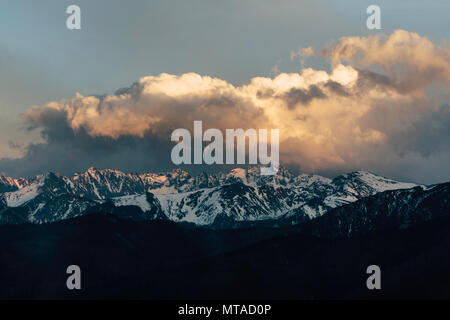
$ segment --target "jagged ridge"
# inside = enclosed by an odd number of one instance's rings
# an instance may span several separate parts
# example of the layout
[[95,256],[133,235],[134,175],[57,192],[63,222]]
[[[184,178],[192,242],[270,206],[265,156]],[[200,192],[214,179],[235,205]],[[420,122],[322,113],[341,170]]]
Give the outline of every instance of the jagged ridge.
[[203,173],[194,177],[188,173],[179,169],[166,173],[126,173],[113,169],[100,170],[93,168],[70,177],[52,173],[37,176],[29,180],[0,177],[0,218],[0,223],[22,223],[26,221],[36,223],[52,222],[82,215],[93,211],[125,215],[131,219],[168,219],[178,222],[190,222],[200,225],[229,227],[241,222],[271,221],[275,220],[288,221],[293,224],[319,217],[329,210],[387,190],[415,188],[415,184],[398,182],[363,171],[358,171],[339,176],[332,180],[321,176],[304,174],[295,175],[282,167],[275,176],[259,176],[259,168],[254,167],[247,170],[239,168],[232,170],[228,173],[210,174]]

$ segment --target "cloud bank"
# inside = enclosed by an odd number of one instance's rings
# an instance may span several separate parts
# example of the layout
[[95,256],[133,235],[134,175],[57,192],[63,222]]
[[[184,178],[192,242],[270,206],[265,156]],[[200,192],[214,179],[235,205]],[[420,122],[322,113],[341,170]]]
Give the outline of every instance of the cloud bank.
[[[255,77],[243,86],[235,86],[223,80],[193,73],[178,75],[163,74],[141,78],[131,86],[103,96],[84,96],[78,93],[74,98],[33,107],[21,115],[29,130],[37,129],[42,131],[43,143],[30,145],[21,159],[0,159],[0,170],[11,175],[29,175],[49,170],[58,171],[66,174],[84,169],[92,165],[100,167],[115,167],[127,171],[164,170],[170,168],[170,133],[177,128],[192,128],[194,120],[202,120],[205,128],[276,128],[280,129],[280,159],[282,164],[304,171],[331,175],[352,170],[369,170],[392,177],[427,183],[450,180],[450,170],[447,165],[450,159],[450,108],[448,103],[450,76],[450,50],[445,44],[435,45],[429,40],[414,33],[399,30],[388,36],[346,37],[320,50],[310,47],[296,55],[303,57],[317,53],[331,62],[331,71],[304,68],[298,73],[282,73],[273,78]],[[431,95],[428,90],[437,87]]]

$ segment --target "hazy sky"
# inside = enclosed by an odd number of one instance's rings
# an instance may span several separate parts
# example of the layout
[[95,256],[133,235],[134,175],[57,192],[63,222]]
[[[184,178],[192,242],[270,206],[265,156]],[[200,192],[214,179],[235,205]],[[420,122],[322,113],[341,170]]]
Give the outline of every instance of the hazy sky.
[[[221,79],[235,86],[241,86],[258,76],[273,78],[278,73],[302,73],[298,59],[290,60],[291,52],[309,46],[320,48],[326,46],[342,37],[357,36],[371,36],[381,33],[388,35],[399,29],[417,33],[437,45],[450,39],[450,2],[445,0],[425,1],[412,0],[370,1],[355,0],[341,1],[324,0],[314,1],[287,0],[275,1],[254,0],[224,1],[199,0],[155,1],[81,0],[75,1],[51,0],[22,0],[10,1],[0,0],[0,158],[20,158],[32,149],[26,147],[32,142],[48,143],[48,135],[41,138],[39,128],[47,128],[37,123],[38,130],[28,131],[20,115],[34,105],[44,106],[47,102],[73,98],[78,91],[82,96],[112,94],[119,88],[129,87],[141,77],[163,73],[178,75],[190,72]],[[445,168],[442,173],[416,172],[429,165],[443,165],[447,159],[448,145],[444,156],[427,160],[405,163],[406,171],[398,171],[400,164],[390,167],[365,163],[365,168],[406,179],[430,182],[450,180],[450,172]],[[82,30],[66,30],[66,7],[72,4],[80,5],[82,14]],[[378,4],[381,8],[382,30],[367,30],[366,25],[366,7],[371,4]],[[330,61],[319,57],[312,57],[306,61],[305,67],[331,72]],[[0,172],[13,175],[36,173],[37,168],[19,171],[11,169],[20,164],[9,161],[0,163]],[[352,165],[336,168],[319,165],[314,171],[335,173],[345,169],[352,169]],[[444,83],[444,89],[427,88],[427,90],[439,90],[441,104],[448,103],[448,83]],[[116,163],[122,165],[123,169],[148,169],[143,164],[127,167],[122,159]],[[42,159],[42,172],[51,169],[53,165]],[[107,166],[107,162],[91,160],[93,166]],[[89,161],[73,169],[78,170],[89,165]],[[68,172],[68,168],[55,168]]]

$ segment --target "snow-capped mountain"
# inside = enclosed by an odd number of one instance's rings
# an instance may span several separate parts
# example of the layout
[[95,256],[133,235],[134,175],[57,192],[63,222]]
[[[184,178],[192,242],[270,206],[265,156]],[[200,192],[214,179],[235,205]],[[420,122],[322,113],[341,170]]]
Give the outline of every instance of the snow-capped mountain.
[[92,212],[113,213],[133,219],[168,219],[178,222],[190,222],[198,225],[224,227],[231,226],[237,223],[265,221],[288,221],[293,224],[319,217],[329,210],[371,195],[388,190],[416,188],[416,184],[399,182],[362,171],[353,172],[330,179],[316,175],[305,174],[295,175],[282,167],[275,176],[260,176],[258,167],[248,169],[236,168],[227,173],[209,174],[203,173],[194,177],[188,173],[179,169],[164,173],[125,173],[118,170],[89,168],[86,172],[67,177],[52,173],[37,176],[29,180],[0,177],[0,223],[21,223],[25,222],[42,223],[66,219]]
[[436,219],[438,221],[450,214],[450,183],[443,183],[424,188],[419,186],[409,189],[391,190],[379,193],[331,210],[328,213],[304,226],[304,231],[322,237],[350,237],[363,235],[375,232],[403,229],[429,221]]

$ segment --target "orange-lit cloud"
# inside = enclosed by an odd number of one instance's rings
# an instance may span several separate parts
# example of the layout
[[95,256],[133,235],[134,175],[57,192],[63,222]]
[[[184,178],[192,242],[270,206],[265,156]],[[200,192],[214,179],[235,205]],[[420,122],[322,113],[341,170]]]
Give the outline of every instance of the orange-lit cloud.
[[336,65],[344,61],[356,67],[366,68],[371,66],[378,67],[385,71],[392,81],[392,85],[396,87],[399,91],[405,93],[416,90],[420,90],[435,81],[441,81],[450,85],[450,47],[445,43],[438,45],[433,44],[430,40],[415,33],[402,30],[397,30],[388,36],[380,35],[368,37],[346,37],[341,39],[334,45],[322,50],[322,54],[329,58],[334,65]]
[[[125,136],[143,138],[149,133],[164,140],[169,138],[167,133],[176,128],[191,128],[194,120],[202,120],[205,127],[224,129],[229,128],[280,128],[281,163],[296,165],[305,171],[314,171],[383,168],[400,162],[408,153],[416,157],[425,157],[429,150],[423,146],[421,140],[439,133],[439,126],[450,119],[449,111],[437,97],[428,97],[425,89],[431,85],[440,84],[445,92],[450,82],[450,49],[444,45],[435,46],[429,39],[399,29],[389,36],[355,37],[342,38],[333,45],[320,50],[321,54],[331,60],[331,71],[317,70],[305,68],[298,73],[282,73],[273,78],[255,77],[243,86],[235,86],[223,80],[191,73],[176,76],[167,74],[144,77],[130,87],[102,97],[76,95],[73,99],[50,103],[39,107],[34,107],[23,114],[25,121],[32,126],[46,128],[55,114],[66,122],[75,134],[81,130],[93,137],[103,137],[115,139]],[[308,48],[300,52],[301,57],[312,55],[316,49]],[[428,128],[425,118],[443,122]],[[421,138],[407,138],[418,134]]]

